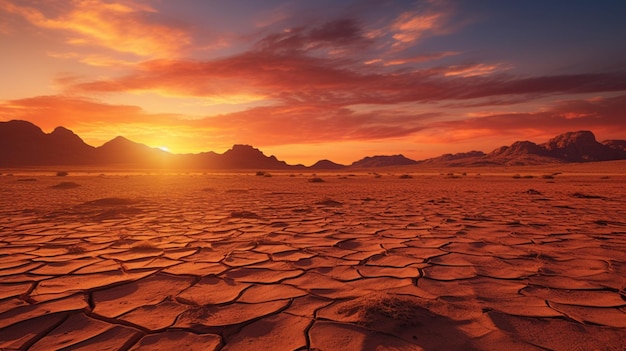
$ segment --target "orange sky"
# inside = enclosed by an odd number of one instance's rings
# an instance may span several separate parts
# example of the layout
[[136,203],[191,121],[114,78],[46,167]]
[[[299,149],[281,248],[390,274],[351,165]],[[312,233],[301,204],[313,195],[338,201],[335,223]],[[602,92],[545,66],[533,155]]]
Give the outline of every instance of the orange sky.
[[369,155],[402,153],[416,160],[446,153],[476,150],[488,151],[516,140],[544,141],[559,133],[584,129],[593,130],[599,139],[626,138],[626,50],[621,42],[626,35],[626,27],[619,15],[626,8],[619,2],[506,2],[482,0],[471,4],[436,0],[372,2],[354,1],[203,1],[7,0],[0,0],[0,68],[0,120],[25,119],[49,131],[60,125],[69,128],[96,147],[118,135],[155,147],[166,147],[174,153],[223,152],[234,144],[250,144],[289,163],[310,164],[323,157],[345,164]]

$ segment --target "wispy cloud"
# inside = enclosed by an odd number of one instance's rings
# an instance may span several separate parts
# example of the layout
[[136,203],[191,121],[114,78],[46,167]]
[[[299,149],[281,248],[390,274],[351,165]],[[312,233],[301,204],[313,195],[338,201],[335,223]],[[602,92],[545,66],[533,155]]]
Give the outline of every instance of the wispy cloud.
[[251,51],[239,55],[208,61],[162,60],[143,62],[134,73],[118,78],[79,83],[66,87],[74,92],[105,92],[150,91],[167,94],[226,99],[230,96],[246,96],[271,100],[284,103],[315,103],[338,106],[347,106],[355,104],[390,104],[406,102],[427,102],[449,100],[462,100],[502,96],[529,95],[542,96],[558,94],[609,92],[626,90],[626,73],[598,73],[528,77],[501,73],[498,65],[476,65],[441,67],[410,71],[388,71],[368,68],[372,65],[348,61],[293,53],[289,55],[267,51]]
[[442,27],[443,15],[437,13],[423,14],[412,12],[406,12],[401,15],[392,26],[395,31],[392,37],[401,44],[414,43],[427,34],[436,31]]
[[355,112],[349,109],[326,107],[315,105],[298,105],[286,106],[278,106],[260,107],[235,113],[210,117],[193,122],[200,126],[228,132],[239,140],[257,145],[273,145],[307,143],[321,143],[329,140],[340,141],[378,140],[392,138],[405,137],[425,127],[425,121],[433,120],[439,113],[398,113],[394,111],[379,110],[366,112]]
[[47,55],[54,58],[76,60],[84,64],[92,66],[101,67],[105,67],[110,69],[117,68],[126,68],[134,65],[138,62],[133,60],[133,61],[117,58],[112,57],[105,55],[99,54],[95,54],[72,52],[48,52]]
[[183,46],[190,44],[191,38],[184,30],[160,23],[155,15],[157,11],[153,8],[147,5],[132,1],[126,1],[122,3],[113,3],[102,0],[77,0],[65,3],[55,16],[45,13],[38,8],[20,5],[8,0],[0,0],[0,10],[6,12],[21,16],[33,25],[43,28],[63,31],[67,32],[66,42],[73,45],[103,47],[117,52],[128,53],[143,57],[165,57],[177,54]]
[[451,32],[455,27],[451,22],[452,16],[455,10],[453,6],[449,3],[444,1],[425,1],[418,6],[413,10],[403,12],[396,18],[390,26],[389,30],[392,34],[393,42],[392,46],[403,48],[415,44],[428,36],[447,34]]
[[441,131],[441,135],[446,135],[446,131],[456,134],[470,135],[479,132],[489,135],[497,134],[518,136],[525,134],[537,135],[547,138],[566,131],[572,131],[584,129],[590,129],[600,134],[618,137],[626,133],[626,126],[623,119],[623,113],[626,109],[626,95],[620,95],[615,97],[605,98],[564,100],[546,106],[534,112],[501,113],[489,114],[483,116],[466,118],[450,121],[433,123],[430,128]]
[[50,95],[5,101],[0,101],[0,114],[7,119],[25,119],[34,122],[44,128],[52,128],[58,126],[61,122],[73,125],[83,122],[114,123],[148,122],[165,123],[178,117],[174,115],[164,114],[148,114],[138,106],[106,104],[96,100],[67,96]]
[[[454,51],[411,55],[403,54],[396,57],[360,59],[371,55],[374,45],[359,22],[349,18],[341,18],[319,24],[299,27],[265,35],[247,50],[224,57],[202,60],[176,58],[151,60],[140,63],[126,75],[109,79],[75,81],[65,86],[66,91],[74,93],[125,92],[153,92],[164,95],[189,96],[233,103],[266,100],[278,105],[299,104],[303,103],[342,107],[358,104],[389,104],[415,102],[449,101],[499,97],[542,96],[560,94],[609,92],[626,90],[626,73],[587,73],[545,76],[521,76],[507,73],[511,66],[504,63],[482,63],[433,66],[433,61],[460,53]],[[416,69],[409,64],[429,61],[431,67]],[[338,51],[351,51],[351,55],[337,55]]]
[[270,51],[276,53],[287,53],[297,51],[301,52],[319,49],[325,49],[344,50],[366,46],[370,43],[362,31],[361,27],[355,20],[347,18],[330,21],[314,27],[302,27],[288,28],[281,32],[268,35],[259,41],[256,45],[256,49],[260,51]]
[[448,52],[443,52],[426,54],[416,55],[406,57],[399,57],[387,60],[379,60],[386,66],[392,66],[409,64],[433,61],[444,58],[445,57],[458,55],[461,53],[452,51],[446,51]]
[[473,64],[475,65],[453,66],[448,68],[444,75],[445,77],[453,76],[468,77],[488,75],[497,72],[501,72],[507,70],[507,66],[500,64]]

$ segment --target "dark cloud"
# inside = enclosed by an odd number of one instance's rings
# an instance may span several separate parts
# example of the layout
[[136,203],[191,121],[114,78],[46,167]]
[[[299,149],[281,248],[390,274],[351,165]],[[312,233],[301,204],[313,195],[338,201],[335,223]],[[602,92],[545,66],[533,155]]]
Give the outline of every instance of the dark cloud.
[[310,51],[322,48],[338,49],[342,50],[358,48],[363,48],[372,42],[364,36],[361,26],[354,19],[344,18],[327,22],[319,26],[310,28],[304,27],[298,27],[286,29],[283,32],[270,34],[257,42],[254,50],[263,51],[269,51],[274,53],[300,51]]
[[390,104],[405,102],[425,102],[449,100],[463,100],[494,97],[514,99],[562,94],[615,92],[626,90],[626,72],[526,77],[502,74],[463,76],[449,75],[449,72],[460,70],[459,66],[433,68],[413,71],[401,70],[381,70],[349,60],[317,57],[303,53],[286,54],[267,51],[250,51],[238,55],[209,61],[159,60],[145,62],[133,73],[116,79],[85,82],[72,85],[67,88],[75,92],[114,92],[156,90],[174,94],[201,97],[218,97],[247,94],[264,96],[289,103],[294,102],[319,103],[342,106],[365,103]]

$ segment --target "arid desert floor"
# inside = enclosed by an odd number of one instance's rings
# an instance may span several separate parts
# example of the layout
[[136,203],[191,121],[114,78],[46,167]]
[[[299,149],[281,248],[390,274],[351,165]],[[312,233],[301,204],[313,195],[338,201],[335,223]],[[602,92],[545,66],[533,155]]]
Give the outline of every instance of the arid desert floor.
[[[70,171],[68,176],[57,177],[54,171],[4,171],[0,179],[0,350],[532,350],[626,350],[626,174],[620,162],[618,168],[599,171],[591,165],[579,169],[562,166],[500,170],[476,169],[408,174],[400,170],[348,173],[273,173],[266,177],[252,173],[83,173]],[[316,176],[324,182],[310,182]]]

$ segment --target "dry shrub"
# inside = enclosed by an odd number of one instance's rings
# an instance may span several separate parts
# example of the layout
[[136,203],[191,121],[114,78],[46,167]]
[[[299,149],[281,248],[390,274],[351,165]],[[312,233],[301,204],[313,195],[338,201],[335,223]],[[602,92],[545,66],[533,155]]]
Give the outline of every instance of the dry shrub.
[[405,296],[386,293],[374,293],[357,299],[351,304],[339,309],[338,313],[347,316],[356,316],[358,320],[358,324],[368,327],[372,327],[390,320],[406,326],[414,325],[418,324],[423,310],[423,306],[421,306],[415,298]]

